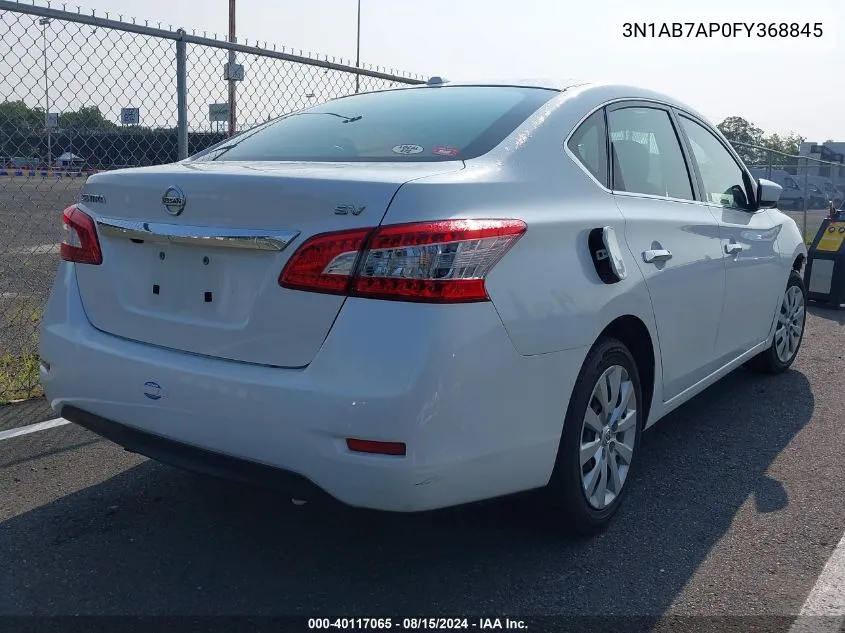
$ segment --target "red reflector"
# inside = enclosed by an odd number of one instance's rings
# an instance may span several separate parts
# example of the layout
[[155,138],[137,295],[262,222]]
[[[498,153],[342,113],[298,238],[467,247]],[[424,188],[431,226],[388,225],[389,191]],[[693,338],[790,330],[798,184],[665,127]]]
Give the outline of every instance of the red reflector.
[[347,446],[351,451],[363,453],[380,454],[398,456],[402,456],[406,455],[406,444],[399,442],[386,442],[370,440],[352,439],[346,439]]

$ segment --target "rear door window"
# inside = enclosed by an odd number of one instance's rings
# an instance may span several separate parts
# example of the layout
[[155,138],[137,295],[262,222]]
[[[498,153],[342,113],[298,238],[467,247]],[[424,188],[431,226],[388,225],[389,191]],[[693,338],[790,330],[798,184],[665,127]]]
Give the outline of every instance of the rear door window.
[[659,108],[635,106],[610,110],[607,115],[612,157],[613,190],[687,200],[695,200],[689,173],[677,134],[668,111]]
[[372,162],[439,161],[469,159],[485,154],[501,142],[542,105],[556,95],[559,91],[536,88],[480,86],[442,86],[435,88],[412,88],[361,94],[340,98],[284,117],[218,145],[196,156],[197,160],[240,161]]

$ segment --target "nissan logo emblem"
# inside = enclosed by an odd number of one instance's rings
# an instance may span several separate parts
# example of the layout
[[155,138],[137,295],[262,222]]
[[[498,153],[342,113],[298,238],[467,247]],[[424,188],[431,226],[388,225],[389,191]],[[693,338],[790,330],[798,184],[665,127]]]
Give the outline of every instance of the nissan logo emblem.
[[178,216],[184,211],[186,204],[186,198],[184,193],[178,186],[172,186],[167,189],[162,198],[162,202],[167,213],[174,216]]

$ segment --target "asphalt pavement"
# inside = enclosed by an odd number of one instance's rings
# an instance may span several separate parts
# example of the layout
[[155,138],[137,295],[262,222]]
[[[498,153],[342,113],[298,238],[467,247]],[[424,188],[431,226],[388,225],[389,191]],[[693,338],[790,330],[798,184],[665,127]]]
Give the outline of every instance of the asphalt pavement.
[[[595,538],[575,541],[556,533],[531,495],[417,515],[386,514],[331,506],[296,506],[278,493],[183,472],[129,453],[72,424],[0,441],[0,615],[277,615],[361,617],[544,615],[679,618],[670,629],[698,630],[716,616],[741,617],[739,628],[787,631],[845,530],[845,435],[842,424],[845,401],[845,312],[812,307],[803,348],[791,372],[766,378],[739,369],[646,432],[629,498],[609,529]],[[42,399],[0,409],[0,431],[55,417]]]

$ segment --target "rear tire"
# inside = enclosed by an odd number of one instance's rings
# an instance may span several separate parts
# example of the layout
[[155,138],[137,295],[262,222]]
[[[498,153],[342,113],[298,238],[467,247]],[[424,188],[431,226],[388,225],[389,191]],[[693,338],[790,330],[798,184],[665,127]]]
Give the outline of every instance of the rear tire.
[[549,484],[544,491],[546,502],[565,531],[574,536],[585,536],[596,533],[606,527],[624,499],[637,454],[642,426],[642,400],[640,380],[633,356],[624,344],[614,338],[604,337],[597,341],[587,356],[573,390],[565,417],[555,465]]
[[795,210],[802,211],[804,210],[804,207],[805,203],[803,198],[800,198],[796,200],[795,205]]
[[757,373],[776,374],[784,372],[791,366],[798,354],[805,330],[807,297],[803,279],[797,271],[792,270],[776,315],[777,320],[775,334],[771,346],[766,350],[746,363],[747,368]]

